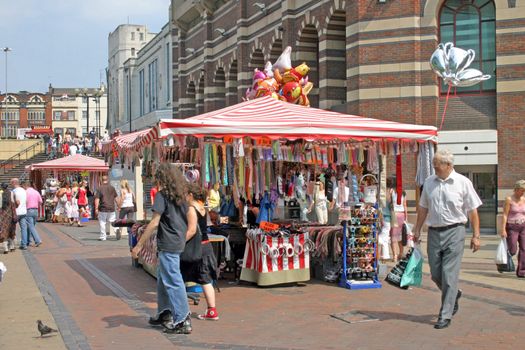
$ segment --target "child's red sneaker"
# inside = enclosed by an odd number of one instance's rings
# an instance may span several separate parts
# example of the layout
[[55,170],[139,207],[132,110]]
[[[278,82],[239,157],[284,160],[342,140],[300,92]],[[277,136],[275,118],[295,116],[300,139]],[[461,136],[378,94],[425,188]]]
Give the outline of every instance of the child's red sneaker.
[[218,312],[217,314],[216,308],[208,308],[205,314],[197,315],[198,319],[203,320],[211,320],[215,321],[219,319]]

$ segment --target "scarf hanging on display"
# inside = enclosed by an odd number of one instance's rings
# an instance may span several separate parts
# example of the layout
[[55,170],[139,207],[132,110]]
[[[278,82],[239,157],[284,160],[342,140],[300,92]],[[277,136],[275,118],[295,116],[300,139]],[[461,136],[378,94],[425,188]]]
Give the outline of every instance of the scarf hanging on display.
[[227,145],[223,144],[222,146],[221,144],[222,160],[222,171],[223,175],[222,180],[223,185],[227,186],[228,184],[228,171],[227,152]]
[[403,193],[402,186],[402,155],[397,153],[396,158],[396,187],[397,201],[397,205],[401,205],[402,197]]
[[373,174],[378,174],[379,172],[379,162],[377,153],[377,149],[375,143],[368,148],[367,153],[367,162],[366,166],[368,171]]
[[202,170],[204,171],[204,175],[203,177],[204,183],[210,183],[211,180],[210,175],[210,165],[209,161],[210,155],[210,149],[209,144],[204,144],[203,147],[204,153],[202,161]]

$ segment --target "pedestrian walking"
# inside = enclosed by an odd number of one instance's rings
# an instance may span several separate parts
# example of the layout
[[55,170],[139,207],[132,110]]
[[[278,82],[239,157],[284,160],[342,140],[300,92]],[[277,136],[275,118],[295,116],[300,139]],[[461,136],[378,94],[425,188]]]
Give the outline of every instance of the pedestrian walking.
[[14,251],[16,248],[16,217],[15,208],[13,203],[11,199],[11,192],[8,188],[9,184],[3,182],[0,186],[2,190],[1,200],[0,219],[0,243],[2,243],[4,255],[10,251]]
[[433,328],[440,329],[450,326],[452,317],[459,310],[459,300],[463,292],[457,288],[466,232],[465,225],[469,218],[473,233],[470,246],[474,253],[480,248],[480,239],[479,218],[477,209],[482,203],[479,197],[476,193],[470,180],[454,170],[454,156],[449,150],[438,150],[433,159],[433,164],[436,174],[427,178],[424,184],[417,212],[417,221],[414,230],[414,242],[419,242],[420,232],[425,221],[428,226],[428,237],[427,250],[430,269],[432,279],[441,291],[441,299],[442,303],[438,320]]
[[[119,219],[127,218],[128,220],[132,219],[135,211],[135,200],[133,192],[131,189],[127,180],[124,179],[120,181],[120,194],[118,202],[119,206]],[[116,230],[117,240],[119,240],[123,231],[120,231],[127,228],[123,227]],[[128,234],[129,243],[131,243],[131,236]]]
[[139,241],[132,251],[132,256],[136,259],[146,241],[156,232],[157,236],[158,257],[157,276],[157,314],[148,321],[152,325],[163,325],[167,333],[189,334],[192,330],[186,291],[180,268],[180,256],[185,246],[187,228],[187,205],[185,201],[185,186],[186,182],[181,170],[171,164],[163,163],[159,167],[155,175],[155,180],[159,190],[156,195],[152,219],[146,228]]
[[11,186],[13,187],[12,194],[12,201],[14,204],[18,223],[20,228],[21,234],[21,241],[19,249],[26,250],[29,243],[28,231],[27,222],[26,192],[20,185],[19,178],[12,178],[11,181]]
[[43,243],[36,229],[36,224],[38,216],[38,211],[39,207],[43,202],[42,198],[39,192],[34,189],[29,181],[25,181],[23,185],[26,192],[26,202],[27,212],[26,216],[28,235],[28,244],[31,237],[34,242],[36,247],[38,247]]
[[113,231],[111,224],[116,218],[115,212],[116,206],[117,193],[114,187],[109,183],[108,176],[104,175],[102,178],[102,183],[97,190],[95,196],[95,214],[98,218],[100,227],[100,233],[99,240],[104,242],[107,238],[107,227],[109,223],[109,236]]
[[501,236],[507,240],[507,245],[510,253],[513,257],[518,251],[518,262],[516,270],[517,277],[521,278],[525,278],[525,194],[525,180],[520,180],[515,183],[513,194],[505,199],[503,210],[503,214]]
[[[87,181],[83,180],[80,187],[78,191],[78,196],[77,202],[79,210],[79,216],[81,220],[87,214],[85,214],[88,209],[88,198]],[[77,227],[83,227],[83,225],[79,223]],[[89,218],[92,214],[88,212],[88,216]]]
[[388,192],[387,197],[389,197],[392,208],[393,209],[391,214],[395,216],[390,219],[394,221],[394,225],[391,225],[391,245],[394,261],[398,261],[404,257],[403,252],[402,231],[404,223],[408,217],[408,211],[405,191],[403,191],[399,201],[396,189],[397,185],[395,178],[387,178],[387,184]]
[[185,282],[194,282],[200,284],[203,290],[207,305],[206,312],[197,316],[200,320],[218,320],[219,316],[216,309],[215,298],[215,291],[212,283],[217,280],[217,261],[211,243],[208,238],[207,227],[208,216],[204,204],[206,197],[206,192],[197,184],[188,184],[186,199],[189,207],[187,214],[188,228],[186,234],[186,241],[196,233],[197,226],[199,227],[202,237],[202,259],[194,263],[181,262],[181,269],[183,277]]

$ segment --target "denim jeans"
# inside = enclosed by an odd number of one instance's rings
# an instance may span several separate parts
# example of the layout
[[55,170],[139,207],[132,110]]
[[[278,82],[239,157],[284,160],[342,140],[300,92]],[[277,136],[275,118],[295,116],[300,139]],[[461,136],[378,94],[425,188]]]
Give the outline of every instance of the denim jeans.
[[29,243],[27,220],[26,215],[18,215],[18,222],[20,227],[21,235],[21,242],[20,247],[27,247]]
[[172,253],[160,251],[158,254],[157,281],[158,317],[164,310],[170,310],[173,317],[174,324],[177,324],[185,320],[185,319],[190,313],[184,281],[183,281],[180,269],[180,253]]
[[28,245],[31,237],[34,241],[36,245],[37,244],[41,243],[41,239],[37,231],[36,230],[36,222],[38,215],[38,209],[27,209],[26,219],[27,223],[28,237]]

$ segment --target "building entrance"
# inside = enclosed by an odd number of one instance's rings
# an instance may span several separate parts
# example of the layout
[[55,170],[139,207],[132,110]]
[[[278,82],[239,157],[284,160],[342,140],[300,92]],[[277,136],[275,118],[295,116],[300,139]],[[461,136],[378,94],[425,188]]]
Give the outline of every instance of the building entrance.
[[455,166],[455,170],[468,178],[472,181],[474,188],[481,199],[483,203],[478,209],[478,212],[480,220],[480,229],[482,233],[492,233],[496,234],[497,200],[497,190],[496,186],[497,182],[495,165],[475,166]]

